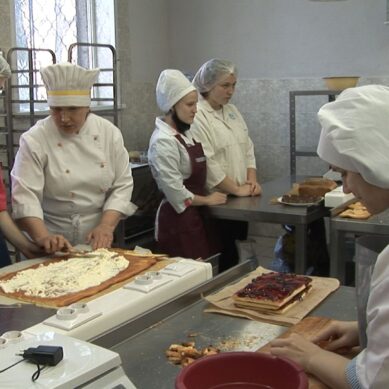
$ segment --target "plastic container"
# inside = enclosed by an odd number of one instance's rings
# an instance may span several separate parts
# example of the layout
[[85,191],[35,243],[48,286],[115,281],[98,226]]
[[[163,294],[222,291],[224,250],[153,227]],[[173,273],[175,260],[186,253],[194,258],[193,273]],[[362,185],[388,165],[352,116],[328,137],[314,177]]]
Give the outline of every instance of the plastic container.
[[357,84],[360,77],[358,76],[340,76],[336,77],[325,77],[323,78],[325,82],[328,89],[331,90],[343,90],[351,87],[355,87]]
[[177,376],[175,384],[175,389],[287,389],[308,389],[308,379],[302,368],[298,365],[289,360],[258,352],[227,352],[215,355],[204,357],[183,368],[179,375]]

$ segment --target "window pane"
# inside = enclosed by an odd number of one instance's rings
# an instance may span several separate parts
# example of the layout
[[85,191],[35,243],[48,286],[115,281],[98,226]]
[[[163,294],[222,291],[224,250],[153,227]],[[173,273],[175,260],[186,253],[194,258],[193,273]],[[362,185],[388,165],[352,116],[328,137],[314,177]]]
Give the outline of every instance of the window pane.
[[[49,49],[55,52],[56,62],[64,62],[68,60],[68,49],[74,42],[93,44],[87,47],[79,46],[72,53],[72,62],[88,68],[101,67],[102,71],[99,77],[99,83],[113,83],[113,72],[105,69],[112,69],[114,65],[112,53],[108,48],[97,48],[92,45],[95,43],[115,46],[115,35],[114,0],[14,0],[15,12],[16,46],[20,48]],[[19,99],[27,100],[31,97],[29,94],[28,85],[35,84],[42,84],[39,72],[34,73],[34,80],[30,80],[28,72],[30,65],[27,51],[18,51],[16,57],[16,68],[23,71],[17,74],[17,85],[27,85],[18,89]],[[52,59],[50,55],[45,55],[41,52],[33,51],[32,68],[36,70],[51,63]],[[98,88],[94,92],[95,97],[106,98],[113,98],[113,92],[108,88]],[[43,98],[44,87],[38,87],[34,92],[34,98]]]

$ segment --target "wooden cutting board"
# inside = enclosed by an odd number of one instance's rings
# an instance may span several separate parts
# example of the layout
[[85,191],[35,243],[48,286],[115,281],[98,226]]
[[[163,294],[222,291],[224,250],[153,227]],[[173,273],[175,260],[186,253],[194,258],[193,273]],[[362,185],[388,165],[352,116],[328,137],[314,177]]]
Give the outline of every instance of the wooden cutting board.
[[[328,318],[322,317],[313,317],[307,317],[303,319],[295,325],[291,327],[285,332],[277,338],[287,338],[292,333],[297,333],[303,335],[308,338],[312,337],[322,330],[326,326],[333,320]],[[329,389],[329,387],[319,381],[318,379],[311,375],[307,374],[309,379],[309,389]],[[257,351],[263,352],[270,353],[270,344],[268,343]]]
[[[38,306],[51,308],[64,306],[78,301],[86,302],[108,293],[131,281],[135,276],[141,274],[146,271],[157,271],[166,266],[172,260],[162,260],[158,261],[154,258],[146,258],[127,255],[126,257],[130,262],[130,266],[118,275],[106,281],[101,284],[67,296],[49,299],[38,298],[20,295],[13,293],[7,294],[0,288],[0,295],[25,303],[32,303]],[[6,280],[11,278],[21,270],[1,275],[0,279]],[[45,260],[45,264],[57,262],[63,260],[63,258]],[[39,263],[28,267],[24,270],[31,268],[32,269],[41,265]]]

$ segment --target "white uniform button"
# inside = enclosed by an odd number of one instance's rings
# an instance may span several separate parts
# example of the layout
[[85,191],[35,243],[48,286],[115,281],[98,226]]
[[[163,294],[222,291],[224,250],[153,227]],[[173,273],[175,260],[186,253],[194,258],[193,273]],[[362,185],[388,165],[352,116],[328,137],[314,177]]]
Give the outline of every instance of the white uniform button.
[[67,169],[66,168],[65,173],[69,174],[71,172],[69,171],[71,170]]
[[104,162],[102,162],[100,166],[102,167],[100,168],[104,168],[105,166]]
[[70,197],[73,198],[75,197],[75,194],[72,192],[70,192]]
[[96,142],[98,140],[98,136],[94,136],[94,138],[93,138]]
[[62,147],[62,143],[60,141],[57,145],[58,147]]

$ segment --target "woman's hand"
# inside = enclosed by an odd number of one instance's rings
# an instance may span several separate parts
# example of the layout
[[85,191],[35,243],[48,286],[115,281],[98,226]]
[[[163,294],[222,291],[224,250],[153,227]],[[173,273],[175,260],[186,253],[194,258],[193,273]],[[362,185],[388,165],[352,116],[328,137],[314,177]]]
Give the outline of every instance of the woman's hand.
[[42,256],[46,255],[46,253],[43,248],[34,243],[29,241],[25,246],[21,247],[20,246],[20,250],[25,257],[29,259],[42,257]]
[[115,228],[107,224],[101,223],[94,228],[87,236],[87,243],[91,245],[92,249],[95,250],[99,248],[110,248],[112,244],[113,240],[113,234]]
[[58,251],[67,251],[73,248],[69,241],[65,239],[62,235],[54,234],[50,234],[38,239],[36,239],[36,244],[43,249],[45,253],[50,254],[51,254]]
[[272,354],[280,357],[284,357],[288,358],[302,366],[305,371],[314,375],[321,381],[332,388],[342,389],[350,387],[346,379],[345,370],[348,363],[349,359],[329,351],[323,349],[296,333],[293,333],[287,338],[276,339],[270,342]]
[[358,326],[357,322],[353,321],[349,322],[343,321],[334,321],[326,327],[316,336],[311,340],[315,343],[319,344],[325,341],[326,343],[325,349],[329,351],[336,351],[340,350],[344,353],[351,350],[350,349],[359,345],[359,339]]
[[219,192],[214,192],[207,196],[206,195],[207,205],[216,205],[225,204],[227,200],[227,195],[223,193]]
[[298,334],[292,333],[289,337],[276,339],[270,342],[271,348],[271,354],[282,357],[286,357],[296,362],[302,366],[304,370],[309,371],[311,359],[316,357],[317,353],[324,352],[320,347]]
[[256,196],[261,195],[262,191],[262,189],[259,183],[255,180],[251,181],[247,180],[246,183],[247,184],[249,184],[251,189],[250,194],[252,196]]
[[253,168],[249,168],[247,169],[246,184],[250,185],[251,190],[250,191],[250,196],[257,196],[261,194],[262,193],[262,189],[257,180],[256,171],[257,170]]
[[251,185],[246,183],[240,186],[238,186],[237,190],[233,194],[238,197],[246,197],[251,196],[252,190]]

